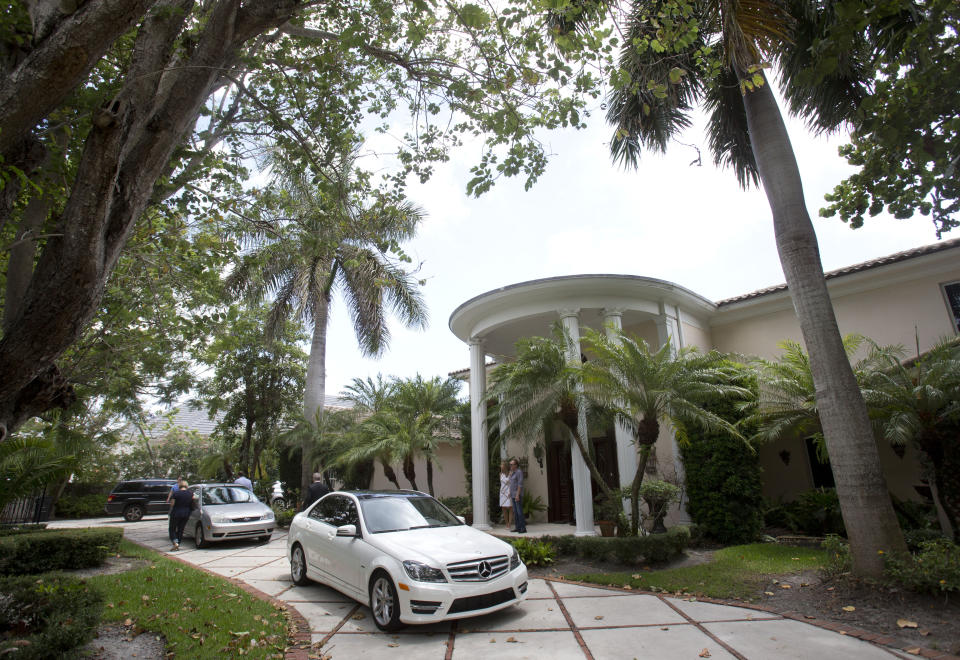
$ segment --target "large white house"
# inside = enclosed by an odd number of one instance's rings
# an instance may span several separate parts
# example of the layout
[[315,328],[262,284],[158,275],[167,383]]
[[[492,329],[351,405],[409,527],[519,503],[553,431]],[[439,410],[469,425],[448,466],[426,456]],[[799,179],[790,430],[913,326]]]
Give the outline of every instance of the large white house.
[[[782,285],[715,302],[675,283],[637,275],[594,274],[547,278],[502,287],[467,300],[450,315],[449,329],[470,347],[469,383],[472,406],[472,433],[474,526],[488,529],[485,396],[489,364],[511,360],[518,338],[548,335],[552,324],[559,321],[574,339],[586,325],[599,330],[612,323],[658,347],[669,339],[673,345],[775,358],[779,354],[778,343],[788,339],[803,342],[786,285]],[[871,260],[826,274],[841,333],[861,333],[882,344],[899,344],[925,352],[941,337],[957,335],[960,324],[960,238]],[[552,522],[576,520],[576,534],[594,534],[590,476],[576,447],[564,450],[565,442],[546,438],[546,453],[537,460],[527,455],[529,491],[547,502],[546,520]],[[807,441],[801,438],[760,448],[766,496],[790,498],[793,494],[828,482],[830,477],[811,456]],[[591,433],[601,469],[627,484],[636,466],[636,450],[625,435],[613,429]],[[900,498],[915,498],[926,488],[911,448],[901,457],[882,442],[881,457],[891,491]],[[458,449],[451,447],[442,461],[439,495],[462,494],[466,486]],[[683,478],[683,467],[671,435],[665,430],[656,446],[657,469],[662,476]],[[509,447],[512,455],[529,453],[531,444]]]

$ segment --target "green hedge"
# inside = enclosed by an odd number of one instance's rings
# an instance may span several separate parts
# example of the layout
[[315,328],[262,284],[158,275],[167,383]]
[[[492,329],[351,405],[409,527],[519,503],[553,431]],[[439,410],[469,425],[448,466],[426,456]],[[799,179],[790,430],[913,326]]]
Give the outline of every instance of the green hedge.
[[57,500],[55,509],[57,518],[71,519],[101,517],[106,515],[104,507],[108,496],[101,494],[87,494],[89,495],[74,496],[70,495],[62,496]]
[[599,537],[549,536],[539,537],[537,540],[551,544],[559,555],[576,556],[591,560],[607,561],[614,560],[627,564],[635,564],[641,560],[652,563],[667,561],[682,554],[690,542],[690,530],[684,526],[670,528],[666,534],[653,534],[636,537]]
[[74,657],[73,651],[93,638],[103,610],[103,597],[83,581],[69,576],[50,574],[41,576],[0,577],[0,638],[0,654],[19,659]]
[[0,574],[5,575],[37,574],[55,570],[65,570],[98,566],[110,555],[117,552],[123,533],[121,529],[110,529],[88,528],[82,529],[45,530],[31,533],[0,537]]
[[28,523],[26,524],[22,524],[0,527],[0,537],[5,536],[11,536],[34,533],[46,529],[46,523]]

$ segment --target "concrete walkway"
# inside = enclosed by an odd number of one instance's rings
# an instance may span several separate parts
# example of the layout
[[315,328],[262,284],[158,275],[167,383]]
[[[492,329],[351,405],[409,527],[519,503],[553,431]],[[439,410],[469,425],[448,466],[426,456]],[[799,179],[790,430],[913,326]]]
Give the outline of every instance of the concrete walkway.
[[[238,579],[294,607],[308,621],[314,650],[320,657],[400,660],[415,656],[417,660],[442,660],[475,658],[485,655],[502,659],[536,658],[590,660],[634,658],[747,658],[867,660],[916,657],[846,635],[762,611],[650,594],[638,594],[541,579],[531,579],[528,601],[494,614],[424,627],[409,627],[396,634],[381,633],[375,628],[369,609],[322,585],[295,587],[290,583],[285,531],[279,530],[268,544],[232,541],[197,550],[189,539],[175,557],[214,573]],[[122,526],[126,538],[165,553],[169,548],[166,518],[151,517],[135,524],[113,519],[53,522],[50,526]]]

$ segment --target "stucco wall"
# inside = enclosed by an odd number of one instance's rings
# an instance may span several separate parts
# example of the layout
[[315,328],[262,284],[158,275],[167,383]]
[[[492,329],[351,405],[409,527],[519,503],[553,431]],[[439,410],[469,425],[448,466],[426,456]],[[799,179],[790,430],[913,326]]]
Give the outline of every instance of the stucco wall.
[[[465,475],[461,458],[461,449],[459,444],[442,443],[437,449],[438,460],[434,462],[434,488],[436,497],[443,497],[467,495],[467,489]],[[384,476],[381,464],[377,461],[374,476],[370,488],[377,489],[391,490],[396,487]],[[424,492],[428,492],[426,464],[423,459],[415,461],[416,481],[418,488]],[[394,469],[401,487],[407,489],[412,487],[403,474],[400,464],[395,464]]]

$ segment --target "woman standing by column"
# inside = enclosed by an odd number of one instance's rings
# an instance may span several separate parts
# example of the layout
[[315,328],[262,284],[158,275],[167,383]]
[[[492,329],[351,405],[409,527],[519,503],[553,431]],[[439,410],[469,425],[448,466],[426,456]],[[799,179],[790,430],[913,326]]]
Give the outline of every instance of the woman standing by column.
[[501,509],[503,522],[508,530],[512,527],[512,514],[513,504],[510,496],[509,473],[509,469],[507,461],[503,460],[500,465],[500,479],[499,502]]

